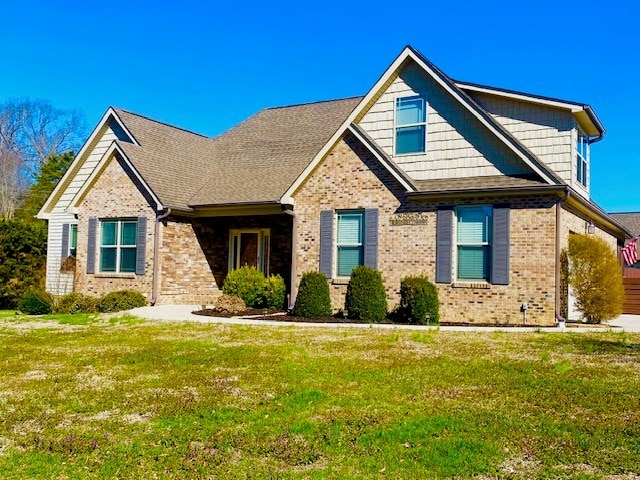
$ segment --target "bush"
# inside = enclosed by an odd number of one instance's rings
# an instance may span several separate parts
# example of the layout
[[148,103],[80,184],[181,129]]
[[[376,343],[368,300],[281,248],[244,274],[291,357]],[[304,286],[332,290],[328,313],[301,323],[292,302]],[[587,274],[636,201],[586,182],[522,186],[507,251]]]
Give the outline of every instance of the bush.
[[267,307],[281,309],[285,306],[286,286],[283,278],[279,275],[272,275],[265,279],[263,287],[263,304]]
[[31,289],[40,290],[44,289],[46,255],[47,231],[46,223],[41,221],[33,222],[28,222],[17,220],[0,220],[0,308],[15,308],[25,292]]
[[345,307],[348,312],[348,318],[371,322],[379,322],[386,318],[387,310],[387,299],[380,272],[364,265],[360,265],[352,271],[350,281],[347,289]]
[[108,293],[99,300],[98,310],[103,313],[112,312],[116,312],[144,306],[147,304],[147,300],[141,293],[131,290],[122,290]]
[[224,281],[223,286],[223,293],[229,295],[236,295],[243,299],[247,306],[252,307],[258,307],[262,305],[265,280],[264,274],[255,267],[244,266],[234,270],[230,271]]
[[244,301],[239,296],[223,294],[216,302],[215,309],[222,313],[234,315],[242,312],[246,310],[246,305]]
[[439,307],[438,292],[436,286],[432,283],[424,276],[410,276],[403,279],[401,283],[400,292],[401,297],[400,308],[403,315],[413,323],[420,324],[425,324],[427,315],[429,318],[429,323],[438,323],[439,317]]
[[305,272],[301,279],[293,311],[293,315],[301,317],[311,318],[318,317],[330,317],[332,312],[331,306],[329,286],[325,275],[319,272]]
[[83,313],[93,313],[98,311],[99,302],[98,298],[83,295],[77,292],[72,292],[58,298],[54,309],[56,313],[68,314]]
[[576,299],[577,307],[589,323],[596,323],[613,318],[621,314],[624,297],[624,290],[620,265],[614,252],[605,241],[597,237],[577,234],[573,234],[569,238],[568,262],[569,266],[569,283],[572,287]]
[[19,302],[18,307],[21,312],[28,315],[40,315],[52,313],[54,300],[52,295],[44,291],[35,289],[30,289],[24,293]]

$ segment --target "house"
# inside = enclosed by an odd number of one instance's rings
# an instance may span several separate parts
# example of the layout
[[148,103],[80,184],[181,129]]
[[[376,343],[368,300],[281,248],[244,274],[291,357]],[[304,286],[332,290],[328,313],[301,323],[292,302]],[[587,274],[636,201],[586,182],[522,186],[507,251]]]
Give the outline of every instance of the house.
[[[109,108],[40,212],[49,222],[47,289],[57,295],[73,289],[86,294],[102,294],[110,290],[128,288],[142,291],[153,304],[210,303],[218,296],[227,271],[246,264],[285,278],[292,302],[303,271],[320,270],[329,278],[334,309],[342,308],[350,271],[356,264],[366,264],[381,270],[391,306],[398,302],[401,279],[410,274],[426,274],[439,287],[442,320],[450,322],[553,324],[566,288],[560,280],[560,251],[567,246],[569,232],[596,234],[617,249],[631,233],[590,200],[590,146],[603,138],[605,130],[590,105],[452,80],[411,46],[406,46],[365,96],[263,110],[217,138],[208,138],[116,108]],[[76,254],[76,274],[60,272],[61,259]]]

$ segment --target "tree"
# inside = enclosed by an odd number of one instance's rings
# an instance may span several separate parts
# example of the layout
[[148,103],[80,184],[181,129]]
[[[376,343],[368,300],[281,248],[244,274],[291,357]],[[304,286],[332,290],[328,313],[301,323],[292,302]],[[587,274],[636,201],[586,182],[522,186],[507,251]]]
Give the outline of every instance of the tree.
[[43,205],[71,164],[74,158],[74,154],[72,151],[61,154],[52,154],[42,166],[35,182],[29,187],[20,207],[15,213],[16,218],[27,220],[33,219]]
[[85,132],[83,116],[77,111],[56,108],[48,100],[12,99],[0,104],[0,173],[2,177],[0,188],[0,215],[4,218],[12,218],[20,200],[30,182],[37,178],[43,165],[51,155],[77,149],[80,145]]
[[603,239],[593,236],[575,234],[570,236],[569,241],[568,260],[569,270],[568,279],[576,298],[577,307],[583,314],[589,323],[599,323],[604,320],[608,320],[621,314],[624,296],[621,268],[615,253]]

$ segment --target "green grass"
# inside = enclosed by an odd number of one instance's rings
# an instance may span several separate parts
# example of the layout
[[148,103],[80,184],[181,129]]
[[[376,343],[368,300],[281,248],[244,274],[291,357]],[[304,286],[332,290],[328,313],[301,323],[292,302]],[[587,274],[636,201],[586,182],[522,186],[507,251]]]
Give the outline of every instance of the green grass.
[[629,478],[640,469],[640,336],[628,334],[475,333],[362,329],[282,328],[218,325],[145,323],[131,316],[108,321],[88,316],[47,316],[28,322],[12,313],[0,319],[0,478],[501,478]]

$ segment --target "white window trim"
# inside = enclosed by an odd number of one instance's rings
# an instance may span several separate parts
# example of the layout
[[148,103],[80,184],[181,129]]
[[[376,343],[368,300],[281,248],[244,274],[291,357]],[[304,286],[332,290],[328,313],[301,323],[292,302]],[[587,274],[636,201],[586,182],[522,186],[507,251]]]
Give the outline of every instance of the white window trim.
[[[575,147],[576,156],[575,154],[576,164],[576,180],[579,185],[585,189],[588,189],[590,168],[590,153],[589,136],[585,134],[583,130],[576,124],[576,133],[577,131]],[[581,155],[579,146],[580,144],[580,137],[583,137],[586,141],[586,158]],[[578,172],[580,172],[579,163],[582,162],[582,171],[584,178],[584,184],[578,176]]]
[[[409,95],[398,95],[393,98],[393,130],[392,134],[393,152],[393,156],[397,157],[401,157],[421,155],[426,155],[427,151],[428,110],[428,103],[424,95],[416,94]],[[401,153],[397,153],[397,129],[400,128],[416,126],[424,126],[424,151],[420,152]],[[416,123],[399,125],[397,123],[397,104],[398,100],[413,99],[415,98],[422,99],[425,116],[425,121]]]
[[[454,283],[471,284],[490,284],[491,272],[491,256],[493,253],[493,242],[467,243],[460,244],[458,241],[458,231],[459,209],[470,208],[490,208],[492,213],[491,218],[491,222],[493,222],[493,205],[489,204],[482,204],[478,205],[460,205],[455,208],[455,218],[453,232],[453,243],[454,249],[452,263]],[[459,246],[489,246],[489,259],[488,278],[484,279],[467,279],[459,278],[458,274],[459,258]],[[492,224],[488,233],[488,237],[491,232]]]
[[[364,263],[365,235],[365,209],[346,209],[344,210],[337,210],[334,214],[334,225],[332,242],[333,246],[333,253],[332,278],[339,281],[346,281],[350,279],[350,276],[338,276],[338,253],[339,247],[357,246],[362,248],[363,252],[363,265]],[[362,214],[362,242],[355,244],[338,244],[338,219],[340,214]]]
[[[77,230],[78,224],[76,223],[71,223],[73,224],[69,224],[69,230],[68,247],[67,251],[69,256],[73,256],[77,256]],[[74,228],[76,231],[76,246],[72,248],[72,240],[73,238],[72,231]],[[74,249],[76,250],[76,254],[74,255],[72,253],[73,248]]]
[[229,229],[228,267],[228,271],[232,271],[234,268],[234,264],[240,266],[240,249],[239,247],[235,253],[235,262],[233,256],[234,242],[234,238],[238,238],[238,245],[240,245],[241,234],[246,233],[258,233],[258,249],[257,268],[265,274],[265,276],[269,276],[269,265],[271,241],[270,228],[263,229],[255,228],[253,229]]
[[[98,267],[97,272],[101,274],[111,274],[115,273],[120,274],[135,274],[135,267],[133,272],[121,272],[120,267],[121,253],[122,249],[134,249],[136,252],[136,262],[137,260],[137,254],[138,224],[137,219],[129,218],[105,218],[103,219],[99,219],[98,236],[99,241],[97,246],[98,250]],[[136,243],[133,245],[121,245],[121,229],[123,223],[136,223]],[[116,250],[115,271],[106,271],[102,270],[102,247],[107,248],[115,248]],[[115,245],[102,245],[102,233],[103,223],[116,223],[116,241]]]

